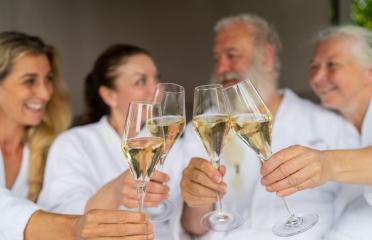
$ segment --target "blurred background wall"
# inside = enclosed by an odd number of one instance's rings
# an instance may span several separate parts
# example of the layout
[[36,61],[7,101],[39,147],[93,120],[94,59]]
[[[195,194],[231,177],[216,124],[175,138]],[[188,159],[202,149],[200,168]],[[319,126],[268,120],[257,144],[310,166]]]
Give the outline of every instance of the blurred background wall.
[[301,95],[312,98],[307,82],[308,66],[312,49],[311,41],[313,34],[318,30],[331,24],[332,2],[338,4],[337,21],[341,23],[349,22],[350,0],[261,0],[257,1],[241,0],[158,0],[154,1],[146,0],[22,0],[0,0],[0,31],[9,30],[18,30],[41,36],[45,41],[54,45],[59,49],[62,56],[62,70],[71,92],[73,110],[75,115],[81,114],[83,106],[83,84],[85,76],[91,68],[94,60],[108,45],[119,42],[136,44],[149,50],[153,55],[162,75],[162,81],[179,83],[186,87],[188,104],[192,105],[193,87],[206,83],[209,79],[213,69],[213,62],[211,53],[214,23],[221,17],[228,15],[246,12],[258,14],[272,23],[277,29],[283,44],[282,58],[282,73],[280,79],[280,86],[292,88]]

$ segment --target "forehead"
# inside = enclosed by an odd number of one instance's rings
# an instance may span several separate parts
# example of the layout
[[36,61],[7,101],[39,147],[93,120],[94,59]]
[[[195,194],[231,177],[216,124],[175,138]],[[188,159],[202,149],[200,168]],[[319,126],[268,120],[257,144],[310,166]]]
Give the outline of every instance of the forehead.
[[213,50],[215,54],[226,51],[229,49],[234,49],[238,50],[241,49],[252,48],[254,40],[255,32],[254,28],[247,25],[243,23],[235,23],[228,26],[224,27],[216,33],[214,41],[214,48]]
[[122,64],[121,63],[117,69],[117,71],[123,74],[134,74],[138,72],[139,73],[145,73],[149,71],[157,71],[156,67],[153,61],[148,55],[144,54],[138,54],[127,58]]
[[350,38],[340,37],[338,37],[334,36],[321,41],[315,47],[314,53],[313,56],[313,60],[324,58],[350,57],[354,57],[353,47],[355,40]]
[[27,55],[22,56],[15,61],[11,68],[10,74],[13,73],[19,72],[20,73],[28,72],[41,71],[50,71],[51,66],[49,61],[46,55],[42,54],[25,54]]

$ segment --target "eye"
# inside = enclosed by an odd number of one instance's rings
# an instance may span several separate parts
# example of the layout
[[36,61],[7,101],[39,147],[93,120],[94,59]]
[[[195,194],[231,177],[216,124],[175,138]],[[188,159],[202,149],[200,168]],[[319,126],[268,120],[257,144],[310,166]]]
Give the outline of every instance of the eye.
[[332,69],[334,69],[340,66],[341,65],[335,62],[327,62],[327,68]]
[[36,78],[34,77],[27,77],[27,78],[23,80],[23,84],[29,86],[31,86],[35,84],[36,80]]
[[49,73],[46,77],[46,80],[49,82],[53,82],[53,81],[55,77],[53,73]]
[[147,81],[147,78],[146,77],[142,77],[136,81],[135,84],[137,86],[142,86],[146,85]]

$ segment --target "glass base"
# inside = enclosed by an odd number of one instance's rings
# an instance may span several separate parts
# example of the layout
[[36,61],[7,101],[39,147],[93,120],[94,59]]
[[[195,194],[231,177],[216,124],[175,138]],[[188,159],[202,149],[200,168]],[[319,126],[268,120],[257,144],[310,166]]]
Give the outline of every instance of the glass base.
[[295,214],[297,215],[292,215],[283,221],[281,221],[274,225],[272,229],[272,232],[276,235],[280,237],[287,237],[299,234],[308,230],[311,228],[318,222],[319,218],[317,214],[298,214],[300,215]]
[[201,219],[201,224],[209,230],[211,230],[217,232],[223,232],[230,231],[237,228],[243,224],[244,223],[243,218],[239,216],[235,216],[229,213],[224,212],[220,213],[216,211],[212,212],[210,212],[204,215]]
[[174,206],[174,205],[171,201],[167,200],[161,202],[158,207],[154,208],[147,208],[147,211],[150,217],[150,221],[153,223],[157,223],[164,222],[170,219],[173,215],[174,211],[173,212]]

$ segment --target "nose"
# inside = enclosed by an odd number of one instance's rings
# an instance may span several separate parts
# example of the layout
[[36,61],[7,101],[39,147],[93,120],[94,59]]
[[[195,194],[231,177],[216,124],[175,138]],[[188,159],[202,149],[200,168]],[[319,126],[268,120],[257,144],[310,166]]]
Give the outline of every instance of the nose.
[[218,58],[215,65],[215,73],[218,77],[219,76],[223,74],[231,71],[231,65],[226,57],[222,56]]
[[43,82],[37,85],[36,89],[35,90],[37,96],[41,99],[45,101],[47,101],[49,100],[51,96],[53,91],[53,87],[52,83],[48,81],[49,82]]
[[151,96],[152,97],[155,93],[157,85],[159,82],[159,80],[155,78],[154,78],[149,85],[148,90],[147,88],[149,96]]
[[319,66],[312,69],[311,72],[309,80],[310,84],[316,86],[321,84],[325,81],[326,77],[326,70],[323,66]]

